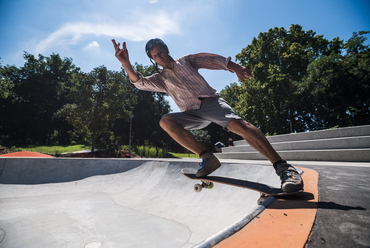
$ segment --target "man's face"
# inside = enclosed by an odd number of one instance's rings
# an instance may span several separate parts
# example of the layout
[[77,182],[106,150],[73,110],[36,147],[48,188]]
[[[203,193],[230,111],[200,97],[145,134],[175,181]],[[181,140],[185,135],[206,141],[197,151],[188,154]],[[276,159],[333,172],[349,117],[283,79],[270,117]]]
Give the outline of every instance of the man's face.
[[163,47],[161,46],[157,46],[153,48],[150,53],[154,61],[158,64],[164,68],[172,68],[171,62],[171,58],[168,54],[167,50]]

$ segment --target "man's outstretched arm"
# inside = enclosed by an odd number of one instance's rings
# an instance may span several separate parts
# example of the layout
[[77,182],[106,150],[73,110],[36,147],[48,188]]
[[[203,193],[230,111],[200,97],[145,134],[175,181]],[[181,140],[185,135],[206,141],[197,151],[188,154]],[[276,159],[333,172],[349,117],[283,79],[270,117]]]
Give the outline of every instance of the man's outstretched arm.
[[117,44],[115,40],[113,39],[112,38],[112,42],[114,46],[115,51],[115,55],[117,59],[121,62],[127,74],[132,82],[135,82],[139,80],[139,77],[133,68],[130,62],[129,57],[128,51],[126,47],[126,42],[123,42],[123,47],[124,48],[120,49],[120,43]]
[[239,79],[243,82],[249,78],[253,77],[252,76],[251,71],[245,67],[237,64],[231,61],[227,64],[227,66],[228,68],[236,73]]

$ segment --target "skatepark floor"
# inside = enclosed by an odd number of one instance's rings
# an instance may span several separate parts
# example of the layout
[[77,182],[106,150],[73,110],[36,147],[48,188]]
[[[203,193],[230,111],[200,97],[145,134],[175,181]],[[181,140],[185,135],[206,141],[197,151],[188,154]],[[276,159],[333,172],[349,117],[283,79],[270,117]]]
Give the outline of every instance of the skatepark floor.
[[[184,177],[180,172],[182,168],[197,168],[198,159],[136,159],[38,158],[28,154],[29,157],[0,157],[0,247],[84,247],[88,248],[109,247],[210,247],[207,241],[228,230],[258,208],[259,192],[218,184],[211,190],[204,190],[199,193],[194,192],[193,185],[197,182]],[[254,240],[260,241],[273,234],[280,238],[274,240],[275,247],[301,247],[369,247],[370,210],[368,210],[370,191],[368,180],[370,163],[350,163],[304,162],[291,162],[305,170],[305,195],[299,199],[273,199],[268,206],[245,226],[240,228],[232,235],[218,242],[214,247],[231,247],[235,243],[239,247],[268,247],[267,243],[260,242],[247,245],[246,240],[252,240],[252,231],[248,231],[249,226],[254,230],[266,225],[258,234],[260,238],[253,233]],[[216,175],[260,182],[279,187],[280,182],[272,167],[266,161],[224,160],[221,168],[213,174]],[[291,237],[279,237],[278,229],[284,229]],[[287,242],[287,238],[300,240],[299,244]],[[303,231],[298,235],[296,225]],[[315,189],[319,193],[315,197]]]

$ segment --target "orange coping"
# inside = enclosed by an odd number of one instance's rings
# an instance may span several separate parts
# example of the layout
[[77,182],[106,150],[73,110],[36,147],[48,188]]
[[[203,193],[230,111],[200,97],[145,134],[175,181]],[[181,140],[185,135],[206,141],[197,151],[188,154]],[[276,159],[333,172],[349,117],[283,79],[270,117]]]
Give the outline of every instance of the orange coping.
[[0,157],[55,157],[53,156],[52,156],[40,153],[28,151],[24,151],[20,152],[17,152],[5,154],[0,155]]
[[312,169],[302,168],[304,171],[302,177],[304,181],[304,192],[298,195],[292,195],[288,197],[277,199],[265,209],[265,210],[242,229],[230,237],[213,246],[215,248],[252,247],[261,248],[266,247],[270,248],[272,247],[277,248],[281,247],[288,248],[304,247],[309,238],[314,221],[316,216],[318,204],[318,173]]

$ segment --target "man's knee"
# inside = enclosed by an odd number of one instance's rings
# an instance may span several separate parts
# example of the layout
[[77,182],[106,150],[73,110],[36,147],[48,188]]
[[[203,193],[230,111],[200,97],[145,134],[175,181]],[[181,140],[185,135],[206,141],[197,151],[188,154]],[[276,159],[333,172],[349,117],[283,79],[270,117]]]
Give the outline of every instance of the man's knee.
[[159,122],[160,125],[162,129],[167,130],[173,126],[174,125],[178,125],[175,119],[174,118],[167,115],[164,115]]
[[245,135],[249,134],[258,130],[255,126],[241,119],[237,119],[230,122],[227,127],[228,130],[242,136]]
[[226,127],[227,130],[228,128],[228,130],[233,132],[234,131],[240,130],[240,129],[244,128],[245,124],[245,121],[241,119],[235,119],[231,121],[230,121]]

